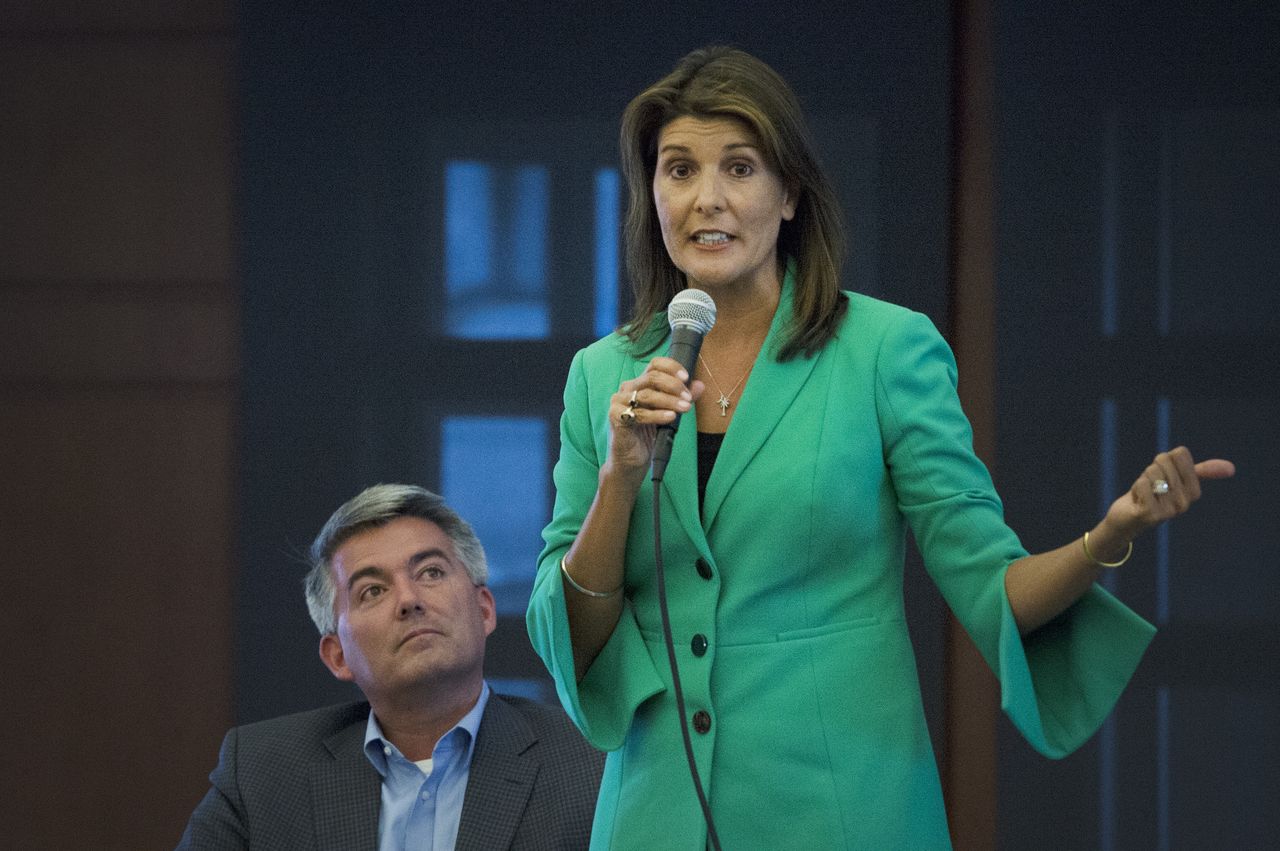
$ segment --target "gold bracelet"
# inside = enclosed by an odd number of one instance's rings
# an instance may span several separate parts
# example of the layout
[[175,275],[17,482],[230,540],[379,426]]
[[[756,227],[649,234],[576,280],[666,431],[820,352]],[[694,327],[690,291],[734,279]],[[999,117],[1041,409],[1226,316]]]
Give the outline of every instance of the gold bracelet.
[[1105,562],[1098,559],[1091,553],[1089,546],[1089,532],[1085,531],[1083,538],[1083,547],[1086,557],[1096,565],[1107,568],[1115,568],[1124,565],[1129,559],[1133,552],[1133,541],[1128,542],[1128,548],[1125,554],[1119,561],[1113,562]]
[[565,579],[571,587],[580,593],[587,596],[598,599],[606,599],[617,595],[623,588],[622,584],[613,590],[608,592],[599,592],[588,589],[578,584],[569,573],[566,565],[567,555],[560,560],[560,569]]

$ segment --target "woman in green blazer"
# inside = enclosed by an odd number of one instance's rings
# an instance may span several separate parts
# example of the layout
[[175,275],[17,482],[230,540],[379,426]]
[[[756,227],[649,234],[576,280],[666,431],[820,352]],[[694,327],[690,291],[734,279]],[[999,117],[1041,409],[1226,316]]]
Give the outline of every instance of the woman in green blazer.
[[[1093,583],[1102,568],[1125,560],[1135,535],[1185,509],[1199,494],[1199,477],[1230,475],[1228,461],[1194,463],[1185,448],[1160,454],[1087,536],[1050,553],[1029,556],[1009,528],[956,396],[955,360],[927,317],[881,301],[837,291],[843,244],[834,196],[812,157],[796,98],[771,68],[736,50],[712,49],[693,53],[629,106],[622,122],[623,162],[629,185],[628,266],[638,296],[630,325],[577,354],[565,390],[556,501],[528,613],[531,640],[554,677],[562,703],[590,741],[609,753],[592,836],[592,848],[707,848],[708,832],[689,776],[654,582],[652,484],[647,478],[656,427],[690,414],[698,427],[680,429],[659,495],[670,615],[695,760],[721,842],[725,848],[940,848],[950,842],[903,609],[902,576],[906,531],[913,532],[930,574],[1002,683],[1002,707],[1035,748],[1054,758],[1070,752],[1095,731],[1125,686],[1155,630]],[[685,286],[707,291],[719,313],[692,376],[661,355],[666,325],[661,310]]]

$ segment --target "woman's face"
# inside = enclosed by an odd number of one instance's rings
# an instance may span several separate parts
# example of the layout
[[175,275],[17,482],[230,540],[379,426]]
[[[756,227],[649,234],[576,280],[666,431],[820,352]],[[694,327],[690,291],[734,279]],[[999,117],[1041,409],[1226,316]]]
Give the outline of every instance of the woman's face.
[[766,162],[754,133],[745,122],[732,118],[708,119],[684,116],[673,120],[660,130],[653,192],[664,243],[673,264],[687,276],[690,285],[712,292],[732,288],[744,293],[777,286],[777,242],[781,221],[793,219],[796,199]]

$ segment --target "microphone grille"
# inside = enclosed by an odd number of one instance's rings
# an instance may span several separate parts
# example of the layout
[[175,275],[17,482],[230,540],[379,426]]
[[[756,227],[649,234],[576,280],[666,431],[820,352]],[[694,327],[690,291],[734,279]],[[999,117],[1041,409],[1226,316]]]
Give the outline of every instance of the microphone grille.
[[685,327],[691,328],[704,335],[715,325],[716,311],[715,303],[709,295],[701,290],[689,288],[680,291],[672,298],[667,311],[670,328]]

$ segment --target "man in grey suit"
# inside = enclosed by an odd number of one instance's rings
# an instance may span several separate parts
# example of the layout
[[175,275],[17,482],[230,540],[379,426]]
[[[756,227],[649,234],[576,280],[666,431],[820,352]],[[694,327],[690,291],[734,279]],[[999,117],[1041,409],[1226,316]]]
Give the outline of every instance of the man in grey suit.
[[483,549],[470,526],[433,493],[410,485],[378,485],[359,494],[333,514],[312,545],[306,588],[308,608],[320,632],[320,657],[336,678],[357,683],[368,701],[320,709],[235,728],[226,735],[208,792],[194,812],[178,848],[259,849],[564,849],[587,848],[603,762],[558,708],[491,692],[482,675],[485,641],[497,622]]

